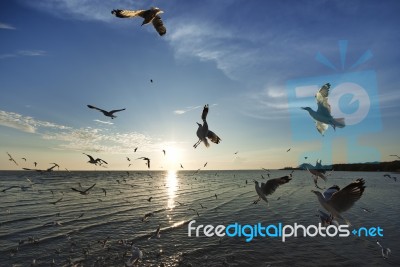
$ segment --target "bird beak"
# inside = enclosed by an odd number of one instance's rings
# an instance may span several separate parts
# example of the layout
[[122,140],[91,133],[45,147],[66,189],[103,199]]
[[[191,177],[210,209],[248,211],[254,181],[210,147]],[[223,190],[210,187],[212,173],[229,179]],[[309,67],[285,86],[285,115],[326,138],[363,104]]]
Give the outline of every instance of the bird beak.
[[197,122],[196,122],[198,126],[201,126],[201,124]]
[[306,110],[308,109],[305,107],[301,107],[301,109]]
[[312,193],[317,194],[318,191],[312,190],[311,191]]

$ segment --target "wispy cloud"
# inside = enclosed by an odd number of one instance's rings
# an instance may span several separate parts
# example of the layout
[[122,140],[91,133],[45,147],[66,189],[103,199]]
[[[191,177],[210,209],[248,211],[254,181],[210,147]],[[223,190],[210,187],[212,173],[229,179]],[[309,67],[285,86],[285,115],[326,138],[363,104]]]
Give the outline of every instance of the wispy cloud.
[[37,0],[33,2],[29,0],[23,0],[22,2],[31,7],[37,9],[41,11],[47,12],[55,16],[63,18],[70,18],[80,20],[89,20],[106,21],[110,21],[114,19],[110,12],[114,9],[136,9],[143,8],[148,4],[144,3],[138,3],[138,1],[131,0],[111,1],[93,0],[89,1],[75,0]]
[[17,29],[13,26],[8,24],[2,23],[0,21],[0,29],[14,30]]
[[46,140],[51,140],[56,141],[56,145],[54,149],[62,150],[85,151],[103,151],[114,154],[123,154],[131,152],[135,147],[140,146],[142,151],[154,151],[159,150],[160,144],[152,139],[152,138],[137,132],[116,132],[112,130],[88,127],[80,128],[75,128],[50,122],[38,120],[32,117],[22,115],[17,113],[0,110],[0,126],[8,127],[28,133],[34,133]]
[[19,50],[13,53],[9,53],[0,55],[0,59],[3,59],[12,57],[29,56],[27,57],[45,56],[46,54],[46,52],[42,50]]
[[175,115],[176,114],[179,115],[186,114],[184,113],[197,109],[202,107],[200,106],[195,106],[193,107],[188,107],[184,109],[181,109],[173,111]]
[[94,121],[102,124],[113,125],[114,123],[106,121],[103,121],[96,119]]

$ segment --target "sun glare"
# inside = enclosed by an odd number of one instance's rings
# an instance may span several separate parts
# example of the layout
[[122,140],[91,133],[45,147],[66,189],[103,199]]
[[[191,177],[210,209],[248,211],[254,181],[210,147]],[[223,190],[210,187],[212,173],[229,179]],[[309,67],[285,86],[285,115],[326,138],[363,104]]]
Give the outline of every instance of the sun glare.
[[172,170],[174,171],[178,169],[180,165],[180,163],[182,159],[182,151],[179,149],[175,148],[177,147],[174,147],[171,146],[166,149],[166,153],[165,155],[167,163],[168,170]]
[[177,179],[177,175],[176,171],[170,170],[169,170],[167,175],[166,178],[166,182],[168,197],[168,202],[167,204],[168,208],[172,209],[175,205],[174,204],[175,193],[177,189],[177,185],[178,183]]

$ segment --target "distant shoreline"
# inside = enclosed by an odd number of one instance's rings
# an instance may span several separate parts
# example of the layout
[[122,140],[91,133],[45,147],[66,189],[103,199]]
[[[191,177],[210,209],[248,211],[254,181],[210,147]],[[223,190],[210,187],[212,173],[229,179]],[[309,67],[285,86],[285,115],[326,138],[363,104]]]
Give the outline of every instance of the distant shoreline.
[[[356,163],[344,164],[346,163],[335,164],[331,165],[328,169],[332,169],[335,171],[348,171],[369,172],[400,172],[400,160],[396,160],[396,161],[387,162],[383,162],[361,163]],[[279,170],[303,170],[303,168],[301,168],[297,167],[297,168],[286,167]]]

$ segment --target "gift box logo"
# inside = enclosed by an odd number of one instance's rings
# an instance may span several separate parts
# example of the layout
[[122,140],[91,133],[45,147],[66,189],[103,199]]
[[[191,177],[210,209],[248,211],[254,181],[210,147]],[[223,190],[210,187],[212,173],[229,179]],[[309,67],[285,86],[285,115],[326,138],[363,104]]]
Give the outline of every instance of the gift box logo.
[[[323,143],[323,152],[328,152],[332,150],[331,143],[333,138],[344,137],[347,139],[348,143],[347,159],[351,161],[356,160],[360,153],[373,153],[374,160],[380,160],[380,153],[375,149],[370,149],[358,146],[358,138],[363,135],[381,131],[382,127],[379,105],[376,71],[372,70],[357,71],[357,67],[361,65],[372,58],[372,52],[368,50],[354,63],[348,69],[346,66],[347,41],[339,41],[339,46],[341,69],[337,67],[328,59],[319,52],[316,55],[316,60],[335,72],[330,75],[311,77],[307,77],[288,81],[286,86],[288,98],[288,102],[291,124],[293,141],[299,142],[319,140]],[[323,136],[317,131],[314,121],[310,116],[307,111],[302,110],[301,107],[310,107],[314,110],[318,110],[315,95],[319,88],[326,83],[331,83],[328,100],[331,107],[331,113],[334,118],[345,118],[346,127],[334,130],[330,126]]]

